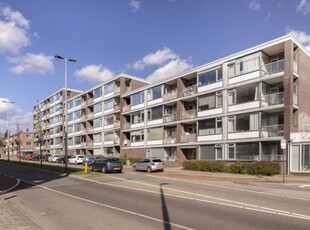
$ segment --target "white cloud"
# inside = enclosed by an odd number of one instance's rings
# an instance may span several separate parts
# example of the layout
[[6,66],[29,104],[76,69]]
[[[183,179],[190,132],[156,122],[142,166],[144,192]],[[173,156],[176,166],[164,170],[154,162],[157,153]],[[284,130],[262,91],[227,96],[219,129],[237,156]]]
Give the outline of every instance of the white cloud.
[[21,56],[9,57],[7,59],[9,63],[15,64],[15,66],[10,69],[13,73],[19,74],[28,73],[33,73],[44,74],[53,72],[54,68],[52,60],[53,60],[53,56],[46,56],[42,53],[38,54],[27,53],[27,54]]
[[138,70],[143,70],[146,66],[155,65],[160,65],[169,60],[175,59],[179,57],[170,50],[170,49],[165,47],[164,49],[158,50],[154,53],[149,54],[145,56],[142,60],[139,60],[133,64],[133,67]]
[[74,75],[78,77],[80,80],[85,81],[92,83],[97,83],[105,81],[111,79],[115,76],[113,72],[107,68],[100,65],[89,65],[79,70],[75,71]]
[[137,0],[132,0],[129,2],[129,6],[132,7],[134,12],[138,11],[140,8],[140,6],[141,2]]
[[305,14],[306,14],[310,13],[310,0],[300,0],[299,3],[296,8],[297,11],[301,11]]
[[29,27],[29,21],[24,18],[21,13],[17,12],[18,11],[13,11],[7,6],[4,7],[0,5],[0,52],[7,52],[15,54],[19,52],[21,48],[26,47],[30,45],[30,40],[27,34]]
[[291,34],[299,41],[310,51],[310,35],[303,31],[301,31],[293,30],[288,27],[286,30],[287,30],[287,33]]
[[249,9],[256,11],[260,10],[261,5],[260,4],[260,0],[251,0],[249,4]]
[[159,68],[156,70],[145,79],[151,82],[153,82],[167,79],[173,75],[183,72],[192,68],[193,68],[193,65],[188,62],[190,61],[183,59],[178,58],[173,60],[172,60],[163,66]]

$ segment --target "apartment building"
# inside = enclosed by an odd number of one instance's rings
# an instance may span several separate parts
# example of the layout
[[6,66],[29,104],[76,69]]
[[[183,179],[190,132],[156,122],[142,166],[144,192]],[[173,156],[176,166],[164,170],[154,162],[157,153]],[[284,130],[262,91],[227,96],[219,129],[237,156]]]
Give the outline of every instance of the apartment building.
[[12,151],[15,155],[19,152],[33,152],[34,143],[33,142],[33,132],[31,132],[28,130],[24,131],[21,131],[12,135],[10,135],[10,142],[12,146],[11,153]]
[[141,79],[122,74],[113,80],[99,85],[68,100],[68,142],[69,152],[90,155],[102,154],[108,156],[160,157],[168,164],[177,165],[186,160],[195,159],[235,161],[285,161],[289,172],[310,172],[310,106],[306,99],[310,97],[310,57],[309,52],[290,34],[201,66],[159,82],[149,83]]

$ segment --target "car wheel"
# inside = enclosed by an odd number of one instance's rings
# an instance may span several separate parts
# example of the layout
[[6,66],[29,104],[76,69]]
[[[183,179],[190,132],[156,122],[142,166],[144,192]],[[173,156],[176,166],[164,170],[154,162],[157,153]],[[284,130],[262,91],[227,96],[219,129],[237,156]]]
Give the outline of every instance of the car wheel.
[[161,169],[160,172],[164,172],[164,169]]
[[151,167],[148,167],[147,170],[148,173],[151,173],[152,171]]
[[104,166],[102,169],[102,173],[106,173],[107,171],[107,170]]
[[122,173],[122,170],[118,170],[117,173]]
[[133,166],[132,170],[133,168],[133,171],[136,171],[136,166]]

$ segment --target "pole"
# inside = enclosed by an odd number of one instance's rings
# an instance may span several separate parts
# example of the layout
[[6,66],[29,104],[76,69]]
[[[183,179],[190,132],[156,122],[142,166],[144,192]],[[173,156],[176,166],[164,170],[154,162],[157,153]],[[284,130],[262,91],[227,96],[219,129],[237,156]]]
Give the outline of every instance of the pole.
[[8,157],[8,161],[10,161],[10,139],[9,124],[9,102],[5,102],[7,103],[7,143],[8,151],[7,149]]
[[67,59],[64,59],[65,63],[65,75],[64,73],[65,79],[65,87],[64,91],[65,95],[65,102],[64,117],[65,126],[64,127],[64,136],[65,154],[65,170],[69,169],[68,168],[68,153],[67,136],[67,130],[68,122],[67,115],[68,111],[67,110]]
[[42,142],[41,137],[41,132],[40,134],[39,144],[40,158],[40,166],[42,169],[42,148],[41,147],[42,145],[41,140]]

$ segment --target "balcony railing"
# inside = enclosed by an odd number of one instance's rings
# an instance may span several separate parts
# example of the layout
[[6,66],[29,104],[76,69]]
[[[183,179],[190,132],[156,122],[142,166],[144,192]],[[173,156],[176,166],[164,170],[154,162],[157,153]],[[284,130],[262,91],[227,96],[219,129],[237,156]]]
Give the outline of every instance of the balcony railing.
[[87,118],[91,118],[95,115],[93,113],[89,113],[88,115],[87,113]]
[[131,110],[131,105],[127,105],[123,106],[123,112],[127,112]]
[[196,94],[197,92],[197,85],[193,85],[191,86],[186,88],[182,91],[181,96],[184,97],[190,96]]
[[181,143],[185,143],[196,142],[196,134],[186,134],[180,137],[180,141]]
[[181,118],[182,120],[196,118],[197,116],[197,109],[193,109],[191,110],[185,111],[181,114]]
[[114,90],[114,93],[120,93],[120,87],[116,87]]
[[284,102],[284,92],[278,92],[280,93],[276,93],[265,95],[263,95],[263,99],[261,99],[265,102],[267,102],[268,106],[280,104],[283,104]]
[[87,104],[89,104],[93,103],[94,99],[92,98],[88,99],[87,100]]
[[176,114],[165,114],[163,118],[164,118],[163,121],[166,122],[172,122],[178,120],[176,118]]
[[260,136],[264,138],[267,137],[276,137],[283,136],[283,125],[270,125],[268,126],[264,126],[260,127]]
[[237,155],[236,158],[236,160],[241,161],[282,161],[286,158],[285,157],[284,155],[260,155]]
[[164,139],[164,144],[172,144],[176,143],[176,137],[170,136],[166,136]]
[[163,95],[163,97],[164,101],[173,100],[171,99],[176,99],[177,97],[177,91],[174,91]]
[[120,120],[114,120],[114,127],[119,127],[120,125]]
[[278,73],[284,71],[284,59],[280,60],[275,62],[269,63],[265,65],[267,72],[269,75],[272,74]]
[[115,143],[113,144],[120,144],[120,140],[119,137],[115,137],[117,138],[114,138],[113,142]]

